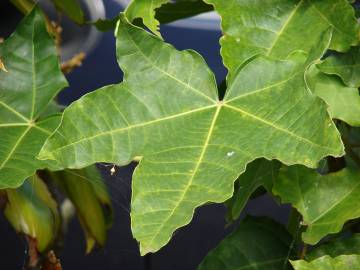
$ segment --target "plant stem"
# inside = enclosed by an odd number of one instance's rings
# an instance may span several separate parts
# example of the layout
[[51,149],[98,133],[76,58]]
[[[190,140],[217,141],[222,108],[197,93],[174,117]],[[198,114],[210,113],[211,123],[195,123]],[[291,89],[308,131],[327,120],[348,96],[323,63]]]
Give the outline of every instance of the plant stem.
[[29,236],[25,235],[26,240],[28,245],[28,257],[29,255],[28,262],[28,269],[38,269],[39,260],[40,260],[38,251],[36,246],[37,246],[36,240]]
[[304,245],[301,251],[300,258],[301,260],[305,258],[308,246],[309,245],[305,244]]

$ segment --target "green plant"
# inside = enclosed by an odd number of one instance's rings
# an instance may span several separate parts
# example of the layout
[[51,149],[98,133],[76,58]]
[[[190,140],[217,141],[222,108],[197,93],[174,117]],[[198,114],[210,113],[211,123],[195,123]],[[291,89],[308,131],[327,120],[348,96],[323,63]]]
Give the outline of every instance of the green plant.
[[[6,213],[16,229],[30,235],[25,229],[19,229],[12,205],[12,193],[25,200],[27,185],[32,184],[46,208],[43,212],[56,212],[56,208],[40,177],[60,186],[77,206],[83,225],[90,210],[81,206],[80,194],[75,192],[77,183],[73,176],[96,174],[91,166],[98,162],[126,165],[132,161],[140,162],[133,175],[131,209],[132,233],[139,243],[141,255],[157,251],[169,242],[174,231],[190,222],[195,208],[208,202],[225,203],[229,209],[227,217],[229,224],[237,219],[250,196],[259,194],[259,188],[263,187],[281,203],[291,203],[293,210],[287,229],[266,218],[247,218],[205,258],[199,269],[360,269],[360,255],[358,229],[360,184],[360,118],[359,27],[353,6],[346,0],[300,0],[242,1],[207,0],[203,1],[133,0],[125,12],[113,19],[93,22],[100,30],[115,27],[117,61],[124,73],[124,81],[119,84],[106,86],[81,98],[63,111],[61,119],[53,98],[66,84],[55,56],[55,46],[45,28],[45,22],[39,8],[34,8],[14,33],[0,48],[0,56],[7,71],[0,71],[0,130],[2,143],[0,147],[0,184],[8,198]],[[228,70],[225,95],[221,98],[213,75],[200,55],[191,50],[179,51],[161,39],[159,24],[213,9],[222,17],[221,55]],[[91,230],[84,224],[88,237],[88,251],[96,241],[102,245],[105,240],[106,221],[103,216],[100,230]],[[101,205],[110,205],[107,195],[93,194],[90,198],[97,198],[94,208],[102,215]],[[53,228],[59,227],[56,217],[53,222]]]

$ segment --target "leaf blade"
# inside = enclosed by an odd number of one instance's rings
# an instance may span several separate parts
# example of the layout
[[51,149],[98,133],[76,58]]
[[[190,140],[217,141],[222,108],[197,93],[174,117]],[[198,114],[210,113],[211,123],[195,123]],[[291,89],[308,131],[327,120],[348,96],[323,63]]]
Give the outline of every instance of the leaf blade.
[[198,270],[212,270],[219,269],[230,270],[234,269],[267,270],[289,269],[288,260],[292,255],[291,244],[291,237],[283,226],[275,222],[268,218],[264,218],[246,217],[234,232],[225,238],[216,248],[209,252],[198,268]]
[[[209,201],[221,203],[233,195],[233,182],[245,169],[247,163],[259,157],[278,159],[289,164],[300,163],[315,167],[320,158],[329,154],[342,156],[343,148],[339,135],[327,114],[325,104],[306,89],[301,71],[304,67],[293,61],[277,61],[264,58],[255,59],[239,72],[239,79],[233,83],[229,92],[237,100],[218,101],[215,79],[202,58],[192,51],[178,51],[154,36],[122,19],[118,26],[118,39],[117,50],[119,63],[125,75],[123,84],[108,86],[87,95],[67,108],[64,113],[62,124],[44,146],[39,157],[43,159],[55,159],[64,167],[81,168],[99,161],[125,165],[137,156],[142,158],[133,175],[132,213],[132,232],[140,244],[141,253],[155,252],[168,242],[176,229],[189,223],[195,208]],[[291,86],[289,101],[295,96],[299,99],[298,107],[294,107],[292,113],[287,114],[289,107],[286,103],[279,110],[277,92],[280,97]],[[248,92],[255,90],[261,83],[269,87],[270,93],[260,92],[247,95],[241,85],[249,86]],[[262,79],[257,74],[260,67],[265,75],[274,70],[282,70],[279,74]],[[266,111],[261,115],[249,107],[256,102]],[[283,113],[291,124],[286,124],[274,121]],[[259,139],[255,145],[249,143],[249,138],[253,139],[260,134],[266,139]],[[303,113],[300,117],[305,123],[311,117],[313,126],[305,125],[299,119],[299,111]],[[286,82],[282,85],[272,85],[275,79]],[[319,116],[314,122],[312,110]],[[244,84],[250,76],[253,83]],[[279,147],[285,140],[288,144],[283,148]],[[324,141],[322,135],[329,139]],[[95,107],[97,114],[92,113]],[[279,69],[273,68],[274,63]],[[298,155],[295,149],[300,149]]]

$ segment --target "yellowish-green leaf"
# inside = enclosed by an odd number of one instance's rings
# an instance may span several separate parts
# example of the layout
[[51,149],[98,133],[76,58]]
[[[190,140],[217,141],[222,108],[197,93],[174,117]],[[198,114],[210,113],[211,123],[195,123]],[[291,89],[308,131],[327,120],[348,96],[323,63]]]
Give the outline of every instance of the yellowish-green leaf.
[[351,45],[356,45],[358,42],[358,24],[356,20],[354,10],[347,0],[316,1],[308,0],[270,0],[266,1],[260,0],[235,0],[231,1],[217,0],[206,0],[204,1],[214,5],[215,9],[222,17],[222,28],[225,36],[221,39],[222,50],[221,52],[225,64],[231,75],[243,63],[251,57],[260,53],[280,59],[284,59],[292,52],[296,50],[301,50],[307,52],[316,45],[321,33],[330,27],[334,29],[333,38],[329,48],[340,51],[345,51],[349,49]]
[[360,172],[348,169],[344,169],[338,172],[325,175],[320,175],[315,171],[302,166],[293,166],[289,167],[283,167],[280,171],[279,177],[275,182],[273,192],[281,197],[282,203],[290,203],[303,215],[303,223],[307,226],[306,230],[302,235],[303,241],[310,244],[316,244],[326,235],[339,232],[346,221],[360,217],[360,202],[358,199],[360,195]]
[[332,258],[329,256],[324,256],[317,259],[313,261],[309,262],[303,260],[291,261],[291,263],[295,270],[360,270],[360,255],[342,255],[334,258]]
[[0,44],[0,56],[6,64],[7,72],[0,72],[0,188],[15,187],[21,185],[26,178],[34,174],[37,169],[48,166],[35,158],[47,138],[56,127],[60,120],[59,116],[40,117],[54,97],[67,83],[60,70],[54,42],[47,32],[44,17],[39,8],[35,8],[18,26],[16,30],[4,43]]
[[7,189],[6,193],[8,201],[5,210],[5,215],[17,232],[27,235],[36,240],[38,249],[40,252],[45,251],[56,238],[59,230],[60,218],[56,202],[52,197],[45,184],[36,174],[28,179],[20,188],[14,189]]
[[61,125],[44,146],[39,158],[57,160],[63,167],[76,168],[85,167],[96,162],[107,162],[122,165],[127,164],[137,157],[141,157],[140,163],[136,169],[133,178],[131,223],[134,236],[140,243],[141,253],[155,252],[168,242],[176,229],[189,223],[196,207],[208,202],[223,202],[232,196],[234,182],[243,171],[248,163],[257,158],[277,159],[287,164],[302,164],[315,168],[321,158],[328,155],[338,156],[343,155],[344,149],[338,132],[326,110],[326,104],[307,90],[304,80],[304,66],[295,60],[279,61],[259,57],[250,62],[239,71],[222,101],[218,99],[215,79],[202,57],[193,51],[178,51],[155,36],[130,24],[122,16],[117,33],[117,50],[118,60],[125,75],[123,83],[102,88],[80,99],[65,110]]
[[74,205],[85,234],[86,240],[86,250],[88,254],[93,248],[95,244],[98,244],[104,246],[107,236],[107,229],[112,225],[112,210],[110,198],[105,185],[98,170],[93,166],[80,170],[69,170],[54,172],[50,174],[55,183],[60,186],[62,190]]

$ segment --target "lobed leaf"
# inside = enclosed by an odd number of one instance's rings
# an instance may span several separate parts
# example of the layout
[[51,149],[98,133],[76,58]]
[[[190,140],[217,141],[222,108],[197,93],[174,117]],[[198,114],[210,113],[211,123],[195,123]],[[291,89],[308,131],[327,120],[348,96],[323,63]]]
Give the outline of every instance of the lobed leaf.
[[344,149],[338,132],[326,111],[326,104],[307,90],[303,77],[304,66],[295,60],[279,61],[258,57],[242,68],[228,90],[224,100],[218,100],[215,78],[201,57],[193,51],[178,51],[151,34],[130,24],[122,17],[117,28],[117,49],[118,61],[125,75],[123,83],[105,87],[85,96],[66,109],[60,126],[43,147],[39,158],[57,160],[63,167],[76,168],[85,167],[96,162],[106,162],[126,165],[138,156],[141,160],[133,175],[131,223],[134,236],[139,241],[142,254],[156,251],[168,242],[176,229],[190,222],[195,208],[207,202],[223,202],[232,196],[234,182],[243,171],[248,163],[257,158],[277,159],[287,164],[303,164],[314,168],[321,158],[328,155],[338,156],[343,155]]
[[60,122],[60,116],[41,117],[56,94],[68,84],[60,70],[54,42],[47,32],[43,15],[39,8],[35,8],[30,14],[23,19],[15,31],[4,43],[0,44],[0,56],[6,63],[7,72],[0,72],[0,188],[17,187],[22,184],[24,180],[34,174],[37,169],[43,168],[49,165],[36,159],[35,158],[47,138]]
[[288,261],[293,255],[293,251],[291,245],[291,237],[284,227],[268,218],[250,217],[246,217],[234,232],[225,238],[214,250],[210,251],[198,268],[198,270],[216,270],[220,269],[227,270],[239,269],[258,270],[286,270],[291,268]]
[[294,166],[290,167],[283,167],[280,171],[279,176],[274,185],[273,193],[280,196],[283,203],[290,203],[303,215],[303,223],[307,226],[306,230],[302,235],[303,241],[310,244],[315,244],[321,240],[326,235],[339,232],[346,221],[360,217],[360,201],[357,199],[360,195],[360,187],[359,183],[360,175],[358,171],[348,169],[344,169],[338,172],[325,175],[320,175],[315,171],[302,166]]
[[317,45],[319,35],[330,27],[334,29],[333,38],[329,48],[331,49],[343,52],[348,50],[352,45],[358,44],[358,24],[355,17],[354,10],[347,0],[335,0],[331,1],[323,0],[318,1],[306,0],[272,0],[268,1],[256,0],[251,1],[243,0],[226,1],[222,0],[206,0],[204,1],[214,5],[215,9],[222,17],[222,27],[224,35],[221,41],[222,50],[221,51],[225,66],[229,69],[230,75],[234,73],[236,69],[248,59],[258,54],[263,54],[280,59],[285,59],[291,53],[296,50],[307,52]]

